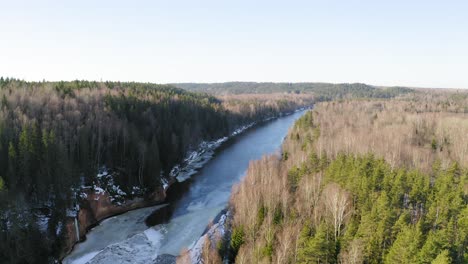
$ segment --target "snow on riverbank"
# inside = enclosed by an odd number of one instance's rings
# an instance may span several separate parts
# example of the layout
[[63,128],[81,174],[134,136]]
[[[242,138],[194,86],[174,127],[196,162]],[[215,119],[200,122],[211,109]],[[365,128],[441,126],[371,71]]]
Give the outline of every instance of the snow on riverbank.
[[[225,137],[212,141],[204,141],[200,143],[197,149],[193,151],[189,151],[186,156],[186,157],[182,163],[177,165],[170,171],[169,176],[176,178],[180,183],[188,179],[193,175],[209,161],[213,156],[216,149],[223,143],[229,139],[238,135],[257,124],[260,123],[266,122],[275,118],[288,115],[302,111],[309,107],[302,107],[291,112],[283,113],[279,113],[278,115],[274,116],[267,117],[259,122],[252,122],[238,128],[232,132],[229,136]],[[165,191],[169,186],[168,181],[161,176],[161,181]]]
[[225,236],[226,232],[226,225],[228,220],[230,216],[230,211],[225,212],[227,213],[221,215],[218,222],[213,224],[206,233],[199,238],[189,250],[190,258],[192,264],[201,263],[201,258],[203,249],[206,239],[210,240],[212,245],[218,245],[218,241],[219,241]]
[[[237,135],[243,132],[256,124],[256,122],[251,122],[253,123],[248,124],[237,129],[231,133],[230,137],[236,136]],[[266,121],[267,121],[267,119],[263,120]]]
[[[250,128],[256,124],[256,122],[252,122],[237,129],[231,133],[231,135],[212,141],[203,141],[198,147],[195,151],[188,152],[187,156],[181,164],[174,166],[169,175],[171,177],[175,177],[180,183],[188,179],[193,175],[209,161],[213,156],[216,149],[223,143],[229,139],[241,133]],[[164,189],[168,188],[167,180],[162,179]]]
[[[138,233],[126,232],[125,228],[132,225],[133,221],[122,221],[121,225],[111,225],[109,230],[105,232],[92,231],[88,237],[87,242],[91,243],[87,252],[103,250],[92,259],[90,263],[114,264],[119,263],[142,263],[165,263],[174,259],[185,248],[191,249],[194,261],[199,258],[202,246],[203,237],[216,237],[212,234],[224,233],[230,230],[224,230],[223,222],[227,219],[220,213],[227,204],[232,185],[239,180],[248,165],[249,160],[258,158],[265,153],[269,153],[278,148],[292,122],[295,118],[290,117],[283,120],[275,121],[236,140],[235,144],[226,151],[218,152],[215,163],[206,165],[198,178],[194,180],[190,190],[177,207],[169,222],[149,228]],[[188,153],[186,161],[192,164],[202,161],[199,156],[201,152],[206,155],[206,148],[213,150],[228,139],[201,144],[203,151],[194,153]],[[235,136],[256,124],[249,124],[240,129],[233,132],[231,136]],[[121,234],[121,238],[112,241],[105,237],[111,234]],[[206,230],[207,225],[213,219],[215,224],[210,229]],[[99,227],[109,229],[109,225],[103,224]],[[178,178],[167,179],[170,184]],[[122,220],[123,215],[114,218]],[[99,242],[102,247],[93,245]],[[212,230],[223,228],[217,232]],[[132,243],[138,239],[140,242]],[[175,173],[173,177],[178,177]],[[95,239],[90,239],[94,235]],[[86,246],[86,242],[82,245]]]
[[[180,183],[188,179],[193,175],[205,164],[211,159],[214,154],[215,149],[228,139],[228,137],[224,137],[217,140],[208,142],[204,141],[199,146],[196,151],[189,152],[187,156],[181,164],[174,166],[169,175],[176,178]],[[166,189],[168,186],[166,183]]]

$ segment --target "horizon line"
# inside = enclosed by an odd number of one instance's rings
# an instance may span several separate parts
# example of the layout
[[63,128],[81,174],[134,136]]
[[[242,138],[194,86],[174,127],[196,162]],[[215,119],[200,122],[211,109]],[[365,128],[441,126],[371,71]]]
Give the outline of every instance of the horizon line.
[[49,82],[50,83],[59,82],[63,82],[84,81],[105,83],[106,82],[134,83],[146,83],[166,85],[187,84],[208,84],[212,85],[214,84],[237,83],[266,83],[279,84],[283,83],[290,84],[300,84],[317,83],[337,85],[342,84],[362,84],[375,87],[384,88],[391,88],[398,87],[414,89],[426,89],[467,90],[468,87],[447,87],[425,86],[394,85],[378,84],[374,84],[363,82],[358,81],[348,82],[338,82],[316,81],[237,81],[239,80],[233,81],[234,80],[226,81],[192,81],[170,82],[144,81],[139,81],[131,80],[133,81],[124,80],[126,81],[118,80],[104,80],[101,78],[100,80],[92,79],[72,79],[64,80],[66,79],[58,80],[47,80],[44,78],[41,80],[35,80],[24,78],[20,78],[5,76],[0,75],[0,78],[7,79],[11,79],[33,83]]

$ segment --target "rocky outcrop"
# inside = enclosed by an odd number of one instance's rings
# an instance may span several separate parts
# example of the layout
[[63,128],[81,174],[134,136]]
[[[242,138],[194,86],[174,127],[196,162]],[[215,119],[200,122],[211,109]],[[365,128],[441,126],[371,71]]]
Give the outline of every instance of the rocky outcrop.
[[164,189],[160,188],[151,194],[151,196],[145,199],[141,198],[136,198],[127,201],[119,205],[112,203],[108,193],[96,193],[91,190],[86,192],[86,196],[80,203],[80,207],[76,217],[77,220],[79,237],[77,235],[75,221],[75,217],[67,217],[65,228],[63,247],[61,255],[61,258],[65,257],[72,250],[74,245],[78,242],[86,239],[86,233],[104,219],[136,209],[150,206],[162,203],[165,199],[166,195]]

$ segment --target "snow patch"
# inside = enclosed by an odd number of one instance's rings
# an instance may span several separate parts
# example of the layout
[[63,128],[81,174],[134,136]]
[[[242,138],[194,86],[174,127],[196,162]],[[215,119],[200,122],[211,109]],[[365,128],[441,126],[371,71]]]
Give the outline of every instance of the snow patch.
[[40,214],[42,215],[36,215],[36,222],[38,225],[40,231],[42,232],[46,232],[49,224],[50,218],[50,217]]
[[77,211],[73,209],[67,209],[66,212],[66,216],[69,217],[76,217],[77,215]]
[[[101,196],[107,193],[111,202],[117,205],[121,205],[126,199],[129,195],[124,191],[123,191],[121,187],[115,183],[114,177],[116,172],[111,172],[104,166],[100,168],[100,169],[96,177],[97,182],[93,182],[93,186],[82,186],[80,196],[82,199],[86,199],[87,197],[86,193],[82,190],[88,189],[92,189],[96,195],[95,200],[99,200]],[[133,187],[132,194],[141,194],[141,189],[137,187],[137,188]]]
[[206,239],[212,240],[212,245],[217,245],[217,241],[225,235],[226,229],[225,230],[227,220],[230,215],[230,213],[228,210],[225,214],[221,215],[218,222],[212,225],[208,231],[196,241],[193,245],[189,250],[191,261],[192,264],[201,263],[201,257],[204,244]]
[[164,190],[167,190],[169,186],[169,183],[165,178],[161,177],[161,183],[162,185]]
[[235,136],[243,132],[256,124],[256,122],[251,122],[253,123],[250,123],[239,128],[235,130],[231,133],[231,137]]
[[94,251],[96,252],[91,252],[86,254],[81,257],[71,261],[72,262],[68,262],[65,264],[85,264],[89,262],[91,260],[102,251]]
[[102,189],[102,188],[95,185],[93,187],[94,190],[96,195],[101,195],[105,193],[104,189]]
[[211,159],[214,154],[214,150],[220,146],[224,142],[228,139],[228,137],[224,137],[217,140],[207,142],[207,141],[201,142],[197,150],[188,152],[187,156],[182,163],[175,166],[173,168],[169,174],[169,176],[174,177],[180,182],[182,182],[188,179],[193,175],[205,164]]
[[56,230],[56,235],[58,236],[61,232],[63,227],[63,223],[61,222],[60,221],[57,225],[55,232]]
[[145,190],[137,186],[133,186],[132,189],[131,194],[134,195],[141,195],[143,194]]

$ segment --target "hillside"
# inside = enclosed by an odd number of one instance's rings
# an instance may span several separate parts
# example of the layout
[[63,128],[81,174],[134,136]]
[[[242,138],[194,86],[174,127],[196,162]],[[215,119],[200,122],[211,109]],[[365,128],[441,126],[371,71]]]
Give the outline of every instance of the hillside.
[[[233,214],[231,235],[225,238],[206,242],[204,258],[210,260],[226,257],[237,263],[466,263],[468,259],[468,145],[465,138],[468,133],[468,118],[464,109],[466,105],[466,96],[435,92],[405,100],[355,100],[321,103],[296,122],[283,146],[282,156],[274,155],[252,162],[245,178],[233,191],[230,208]],[[218,256],[213,245],[228,243],[229,255],[224,250]]]
[[177,83],[172,85],[190,91],[207,93],[216,95],[229,94],[254,94],[277,93],[313,93],[319,101],[335,99],[354,98],[390,98],[414,92],[412,89],[401,87],[394,87],[382,88],[360,83],[354,83],[350,84],[346,83],[341,84],[321,83],[274,83],[266,82],[262,83],[252,82],[228,82],[224,83]]
[[[167,85],[140,83],[90,82],[86,81],[34,83],[0,77],[0,260],[9,263],[31,263],[51,261],[65,253],[78,239],[83,239],[88,229],[104,218],[130,209],[164,201],[166,188],[175,180],[174,168],[180,168],[189,154],[201,148],[209,146],[247,125],[280,115],[312,104],[314,98],[294,95],[284,98],[265,97],[261,99],[243,100],[226,98],[222,100],[208,95],[189,92]],[[79,238],[75,234],[74,217],[79,223]]]

